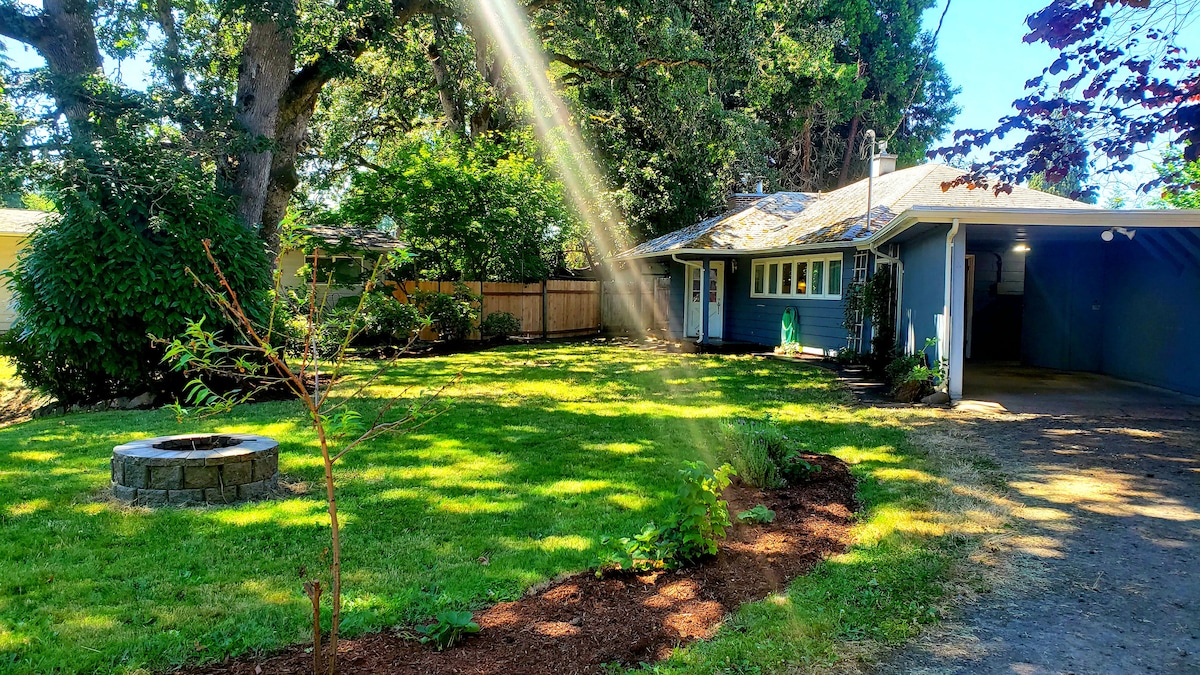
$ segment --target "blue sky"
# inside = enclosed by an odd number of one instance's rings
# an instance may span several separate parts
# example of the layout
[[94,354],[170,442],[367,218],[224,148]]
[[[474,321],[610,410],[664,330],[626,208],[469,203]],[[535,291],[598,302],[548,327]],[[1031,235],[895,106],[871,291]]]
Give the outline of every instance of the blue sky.
[[[952,3],[939,36],[937,55],[945,66],[953,82],[962,89],[956,103],[963,109],[951,128],[991,128],[1002,117],[1012,112],[1012,102],[1023,95],[1025,81],[1037,75],[1053,61],[1055,52],[1044,46],[1025,44],[1022,39],[1027,31],[1024,21],[1028,15],[1046,6],[1049,0],[1008,0],[999,3],[980,0],[948,0]],[[1135,189],[1141,178],[1153,175],[1148,156],[1138,162],[1139,173],[1099,179],[1103,201],[1114,194],[1136,200]],[[0,39],[12,64],[20,68],[39,67],[43,62],[33,51],[8,39]],[[122,80],[135,88],[146,79],[146,63],[138,61],[126,61],[120,65]],[[1180,43],[1193,54],[1200,54],[1200,21],[1195,21],[1187,30]],[[927,11],[923,19],[927,30],[934,30],[947,0],[938,0],[935,7]],[[108,70],[114,70],[117,64],[109,63]]]
[[[1057,53],[1045,46],[1023,43],[1023,37],[1029,31],[1024,23],[1026,17],[1046,6],[1049,0],[1009,0],[1000,3],[977,0],[949,0],[951,5],[939,36],[937,54],[954,83],[963,90],[956,100],[962,111],[951,129],[976,128],[993,128],[1000,118],[1013,112],[1012,102],[1023,96],[1025,81],[1036,76],[1053,61]],[[1095,182],[1101,187],[1101,204],[1111,196],[1125,196],[1132,205],[1145,202],[1146,197],[1137,195],[1136,190],[1142,178],[1154,176],[1149,156],[1136,161],[1138,172],[1111,177],[1097,176]],[[1195,21],[1185,31],[1180,42],[1192,54],[1200,54],[1200,21]],[[947,0],[938,0],[937,5],[926,12],[922,22],[929,31],[934,30]]]

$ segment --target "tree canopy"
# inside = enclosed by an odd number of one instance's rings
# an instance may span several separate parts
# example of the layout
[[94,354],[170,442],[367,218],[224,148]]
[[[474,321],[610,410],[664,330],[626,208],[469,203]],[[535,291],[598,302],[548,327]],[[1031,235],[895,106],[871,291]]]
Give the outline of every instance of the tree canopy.
[[[334,210],[360,186],[404,175],[414,133],[438,138],[434,145],[445,148],[483,138],[503,146],[528,133],[530,111],[514,85],[514,72],[473,3],[452,0],[399,0],[362,2],[297,0],[157,0],[152,3],[47,2],[40,8],[15,0],[0,0],[0,34],[29,45],[46,59],[46,69],[11,74],[4,94],[15,115],[0,114],[0,135],[14,135],[5,146],[7,174],[36,192],[39,169],[71,157],[100,166],[108,143],[134,112],[159,144],[190,157],[210,175],[214,192],[226,198],[235,217],[273,249],[278,246],[278,228],[288,211]],[[944,131],[955,113],[952,88],[931,52],[931,36],[920,29],[920,16],[934,0],[701,0],[529,0],[522,5],[524,19],[545,53],[551,78],[603,172],[603,203],[616,214],[627,242],[684,226],[719,209],[726,192],[759,175],[786,190],[834,188],[864,174],[860,140],[868,127],[884,128],[904,157],[915,162]],[[148,58],[153,80],[145,91],[132,90],[104,73],[103,58]],[[543,174],[552,179],[536,141],[519,141]],[[374,178],[355,177],[381,167],[394,169]]]
[[[1099,171],[1115,174],[1134,170],[1131,160],[1137,153],[1154,152],[1163,141],[1180,145],[1185,161],[1200,159],[1200,59],[1188,55],[1179,44],[1180,31],[1194,19],[1200,0],[1151,1],[1147,0],[1055,0],[1027,18],[1026,42],[1043,44],[1058,52],[1053,62],[1026,83],[1026,96],[1014,102],[1016,113],[1000,120],[996,128],[956,131],[953,145],[933,151],[932,156],[962,156],[1012,136],[1017,139],[1011,148],[992,153],[991,160],[976,165],[976,173],[963,181],[988,186],[985,173],[1000,175],[994,190],[1038,176],[1049,186],[1069,179],[1080,164],[1081,152],[1102,160]],[[1184,172],[1160,172],[1141,186],[1146,193],[1165,186],[1177,190],[1189,180]],[[1083,182],[1068,191],[1071,197],[1090,196],[1094,192]],[[1063,135],[1061,121],[1069,118],[1075,132]]]

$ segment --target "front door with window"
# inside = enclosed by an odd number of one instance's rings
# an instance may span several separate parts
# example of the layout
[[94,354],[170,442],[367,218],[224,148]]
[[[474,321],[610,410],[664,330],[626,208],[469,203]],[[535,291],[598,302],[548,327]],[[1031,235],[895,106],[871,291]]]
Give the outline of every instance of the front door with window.
[[[724,274],[724,262],[710,262],[709,288],[707,289],[709,318],[708,337],[719,339],[723,337]],[[689,337],[699,338],[700,334],[704,295],[702,293],[702,269],[698,266],[688,266],[688,283],[686,289],[685,333]]]

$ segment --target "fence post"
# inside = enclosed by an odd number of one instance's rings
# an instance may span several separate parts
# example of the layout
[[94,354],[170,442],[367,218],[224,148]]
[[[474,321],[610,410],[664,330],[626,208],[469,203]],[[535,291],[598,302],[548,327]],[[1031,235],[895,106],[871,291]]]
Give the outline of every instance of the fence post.
[[543,279],[542,284],[542,335],[543,339],[548,339],[548,291],[547,286],[548,280]]

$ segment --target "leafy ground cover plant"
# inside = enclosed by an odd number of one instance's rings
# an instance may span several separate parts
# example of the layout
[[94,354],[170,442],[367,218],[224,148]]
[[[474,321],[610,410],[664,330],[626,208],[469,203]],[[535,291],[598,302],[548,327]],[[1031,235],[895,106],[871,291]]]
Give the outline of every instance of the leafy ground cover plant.
[[743,511],[737,514],[738,522],[765,524],[773,522],[775,518],[775,512],[761,503],[751,509]]
[[468,611],[447,611],[438,613],[435,617],[435,622],[429,625],[417,627],[416,631],[421,635],[419,639],[422,644],[433,643],[439,651],[453,646],[468,634],[480,632],[480,626],[472,620],[472,613]]

